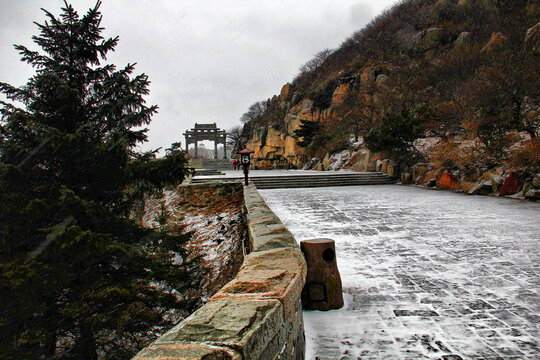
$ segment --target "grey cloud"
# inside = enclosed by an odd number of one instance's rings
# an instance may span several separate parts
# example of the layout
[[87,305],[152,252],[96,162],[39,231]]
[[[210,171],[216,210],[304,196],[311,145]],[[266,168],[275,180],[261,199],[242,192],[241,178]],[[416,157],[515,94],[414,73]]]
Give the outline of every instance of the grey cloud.
[[[120,67],[136,61],[136,73],[147,73],[151,82],[148,103],[161,107],[150,125],[149,142],[142,148],[168,147],[173,141],[183,141],[181,134],[196,122],[215,122],[223,129],[239,123],[239,118],[253,102],[269,98],[280,91],[282,85],[293,78],[299,67],[321,49],[337,47],[348,36],[363,26],[385,3],[390,4],[392,0],[360,0],[352,3],[348,0],[263,0],[259,1],[237,0],[134,0],[128,1],[104,0],[102,5],[104,36],[121,36],[118,47],[108,60]],[[31,36],[38,31],[32,21],[44,22],[44,15],[38,8],[43,7],[57,14],[63,5],[63,0],[0,0],[0,51],[2,55],[0,66],[0,80],[21,86],[32,73],[32,69],[26,64],[21,63],[11,44],[32,45]],[[71,2],[80,15],[95,4],[95,0],[75,0]]]

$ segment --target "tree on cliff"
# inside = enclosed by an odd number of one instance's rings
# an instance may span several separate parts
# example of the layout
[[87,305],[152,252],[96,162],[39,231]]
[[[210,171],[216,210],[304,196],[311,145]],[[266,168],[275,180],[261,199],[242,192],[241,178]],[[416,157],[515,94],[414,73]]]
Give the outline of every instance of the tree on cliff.
[[227,143],[233,154],[238,150],[240,150],[241,143],[242,139],[242,126],[238,125],[236,125],[227,130]]
[[148,166],[149,157],[135,152],[134,146],[146,140],[145,128],[158,107],[145,105],[143,96],[148,94],[149,79],[143,74],[132,77],[133,64],[117,71],[114,65],[99,65],[118,42],[118,37],[103,40],[99,2],[82,17],[66,2],[59,18],[44,10],[49,21],[38,25],[40,33],[32,38],[42,51],[32,51],[23,46],[16,46],[24,61],[36,68],[36,73],[21,89],[0,82],[0,89],[10,100],[22,102],[24,109],[2,101],[0,131],[0,313],[0,358],[94,359],[105,356],[116,359],[129,358],[168,322],[163,315],[167,309],[181,308],[183,304],[175,294],[188,280],[185,268],[173,265],[173,256],[183,254],[182,245],[188,237],[162,234],[140,227],[129,218],[133,208],[133,194],[144,184],[158,186],[183,179],[185,169],[183,154],[176,152],[168,159],[176,165],[169,173],[157,175],[154,168]]
[[414,160],[415,153],[413,149],[413,143],[424,131],[421,119],[405,111],[398,113],[392,113],[384,117],[379,125],[371,130],[364,138],[367,148],[374,152],[382,152],[392,159],[406,164]]
[[360,91],[360,89],[354,87],[347,91],[341,103],[336,108],[336,116],[340,121],[340,125],[346,128],[350,135],[351,131],[354,136],[354,141],[358,143],[360,135],[364,134],[372,128],[375,121],[374,107],[372,103],[373,102],[370,95]]
[[293,132],[297,138],[302,138],[302,140],[298,141],[297,144],[302,147],[307,147],[311,144],[313,139],[319,134],[321,130],[321,124],[317,121],[301,120],[300,127]]
[[251,105],[248,109],[248,111],[241,116],[240,120],[244,123],[250,122],[256,120],[261,119],[267,109],[267,105],[266,102],[260,101],[258,101]]
[[324,62],[332,53],[332,49],[324,49],[313,56],[313,58],[308,61],[299,68],[299,73],[296,77],[298,78],[308,73],[313,72],[319,68]]

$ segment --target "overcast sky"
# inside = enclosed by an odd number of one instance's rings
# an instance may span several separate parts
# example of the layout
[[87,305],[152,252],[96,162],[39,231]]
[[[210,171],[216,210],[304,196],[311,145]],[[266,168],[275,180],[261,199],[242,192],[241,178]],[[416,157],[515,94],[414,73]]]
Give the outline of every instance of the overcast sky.
[[[105,38],[119,35],[120,40],[115,52],[108,57],[108,61],[120,67],[137,62],[135,74],[146,73],[151,82],[147,103],[159,105],[159,110],[149,127],[149,141],[141,149],[167,148],[173,142],[184,141],[182,134],[196,123],[215,123],[224,130],[240,123],[239,118],[253,102],[267,99],[280,92],[282,86],[293,79],[299,67],[320,50],[337,47],[355,31],[360,29],[376,15],[393,4],[395,0],[196,0],[104,0],[101,8]],[[13,43],[33,48],[31,36],[37,34],[37,27],[33,22],[43,23],[45,18],[42,7],[58,15],[64,0],[0,0],[0,81],[21,87],[33,73],[32,67],[19,61],[20,57],[13,47]],[[96,0],[72,0],[71,3],[81,16],[95,4]]]

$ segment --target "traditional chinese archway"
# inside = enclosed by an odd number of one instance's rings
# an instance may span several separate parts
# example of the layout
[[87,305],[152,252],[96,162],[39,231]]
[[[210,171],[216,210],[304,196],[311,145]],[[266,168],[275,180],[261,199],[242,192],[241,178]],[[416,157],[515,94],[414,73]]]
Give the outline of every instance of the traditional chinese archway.
[[214,141],[214,158],[218,160],[218,144],[223,144],[224,152],[223,159],[226,159],[226,131],[222,130],[217,127],[216,123],[210,124],[198,124],[196,122],[194,128],[185,132],[184,134],[186,142],[186,152],[189,152],[189,144],[195,144],[195,158],[198,159],[198,142],[206,140]]

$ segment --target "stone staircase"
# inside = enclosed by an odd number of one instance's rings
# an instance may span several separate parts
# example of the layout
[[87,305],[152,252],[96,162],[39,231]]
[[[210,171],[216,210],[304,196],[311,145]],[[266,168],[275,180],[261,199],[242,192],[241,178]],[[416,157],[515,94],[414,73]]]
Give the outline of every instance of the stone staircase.
[[232,160],[226,159],[206,159],[202,160],[202,169],[221,170],[232,170],[233,168],[232,164]]
[[[257,176],[249,178],[258,189],[300,188],[319,187],[350,186],[357,185],[363,185],[396,184],[397,178],[392,178],[385,174],[373,172],[365,172],[363,173],[332,173],[324,174],[302,175],[266,176]],[[201,183],[213,181],[228,181],[243,180],[243,177],[226,178],[193,178],[191,183]]]
[[220,171],[216,169],[195,169],[195,173],[194,176],[209,176],[222,175],[226,175]]

